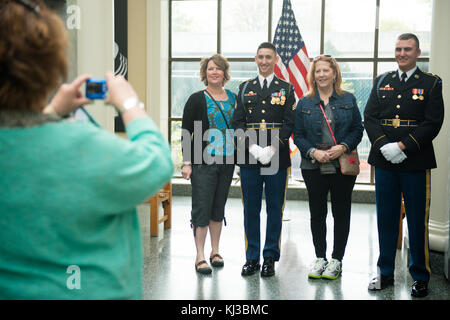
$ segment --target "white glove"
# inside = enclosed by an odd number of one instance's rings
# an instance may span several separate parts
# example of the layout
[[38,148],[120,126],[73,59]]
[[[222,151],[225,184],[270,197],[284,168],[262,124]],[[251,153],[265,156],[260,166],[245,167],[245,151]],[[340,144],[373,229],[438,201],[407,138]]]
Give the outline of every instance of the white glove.
[[399,155],[395,156],[391,161],[391,163],[396,164],[398,164],[402,162],[407,158],[406,154],[402,151]]
[[249,147],[249,153],[253,155],[255,159],[259,160],[259,158],[262,152],[263,148],[256,144],[254,144]]
[[269,163],[275,153],[271,146],[266,146],[268,147],[263,148],[259,158],[258,160],[263,164],[265,165]]
[[392,143],[389,143],[380,148],[380,150],[383,155],[386,159],[388,161],[390,161],[395,157],[402,153],[402,151],[399,147],[396,141]]

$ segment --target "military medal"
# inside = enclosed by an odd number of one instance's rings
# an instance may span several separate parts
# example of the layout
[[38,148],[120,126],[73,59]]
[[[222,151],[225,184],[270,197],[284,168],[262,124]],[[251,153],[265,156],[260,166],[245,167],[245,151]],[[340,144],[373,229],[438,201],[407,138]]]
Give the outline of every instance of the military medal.
[[286,91],[283,89],[280,90],[280,94],[281,98],[280,96],[281,101],[280,103],[282,107],[285,103],[286,99]]
[[272,93],[271,103],[272,105],[277,104],[279,104],[280,100],[279,99],[279,95],[278,97],[279,93],[277,92],[273,92],[275,93]]
[[423,94],[424,90],[423,89],[419,89],[415,88],[413,89],[412,90],[413,95],[412,98],[413,100],[417,100],[418,99],[422,101],[424,100]]

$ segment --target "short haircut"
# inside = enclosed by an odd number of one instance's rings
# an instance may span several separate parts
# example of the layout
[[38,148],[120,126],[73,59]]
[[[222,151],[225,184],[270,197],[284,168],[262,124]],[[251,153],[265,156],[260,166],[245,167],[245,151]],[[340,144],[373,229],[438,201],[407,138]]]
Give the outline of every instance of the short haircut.
[[219,54],[215,54],[212,56],[207,58],[203,58],[201,61],[200,66],[201,64],[200,71],[200,79],[206,86],[208,85],[207,76],[207,68],[210,61],[212,61],[224,72],[224,76],[223,85],[222,83],[223,87],[227,81],[230,80],[229,65],[229,63],[226,58]]
[[415,41],[416,45],[416,49],[420,49],[420,45],[418,37],[415,34],[411,33],[404,33],[400,35],[399,35],[397,39],[398,41],[403,40],[408,40],[413,39]]
[[0,6],[0,109],[15,110],[41,110],[50,94],[54,90],[67,78],[68,68],[68,60],[66,54],[66,50],[68,46],[68,35],[63,21],[57,14],[46,7],[43,3],[39,1],[39,11],[34,11],[25,6],[13,1],[5,2],[1,1]]
[[275,46],[272,43],[268,42],[264,42],[262,43],[258,46],[257,53],[258,53],[260,49],[270,49],[274,51],[276,57],[277,53],[277,51]]

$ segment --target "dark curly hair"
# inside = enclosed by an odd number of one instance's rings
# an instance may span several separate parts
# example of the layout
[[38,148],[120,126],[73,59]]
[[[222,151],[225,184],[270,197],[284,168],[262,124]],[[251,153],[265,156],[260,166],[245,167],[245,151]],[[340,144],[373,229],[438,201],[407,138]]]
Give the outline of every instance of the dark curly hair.
[[68,60],[66,54],[68,43],[68,36],[63,22],[59,16],[48,8],[41,1],[22,1],[0,0],[0,109],[17,110],[40,110],[45,106],[46,100],[51,92],[58,87],[61,82],[66,80],[68,71]]

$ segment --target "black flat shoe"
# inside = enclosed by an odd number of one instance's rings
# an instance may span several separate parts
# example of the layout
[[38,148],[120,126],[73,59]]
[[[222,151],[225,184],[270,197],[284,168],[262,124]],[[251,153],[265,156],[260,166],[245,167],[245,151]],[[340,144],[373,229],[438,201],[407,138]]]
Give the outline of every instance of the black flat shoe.
[[428,295],[428,282],[417,280],[413,282],[411,291],[411,295],[414,297],[424,297]]
[[369,290],[374,291],[378,290],[382,290],[394,284],[394,279],[395,278],[381,275],[376,276],[378,277],[372,279],[369,284],[368,289]]
[[275,262],[273,258],[272,257],[268,257],[264,259],[264,261],[261,272],[261,276],[264,277],[269,277],[275,275],[275,271],[274,264]]
[[260,267],[260,263],[255,260],[247,260],[242,269],[241,275],[244,276],[248,276],[253,274],[258,271],[259,271]]
[[[224,266],[224,262],[222,256],[221,258],[220,254],[216,254],[210,257],[210,262],[213,267],[222,267]],[[215,260],[214,260],[215,258],[219,258]]]
[[206,260],[202,260],[195,264],[195,268],[198,273],[205,274],[211,274],[212,270],[210,266],[208,265],[207,267],[199,268],[199,266],[203,264],[207,264]]

